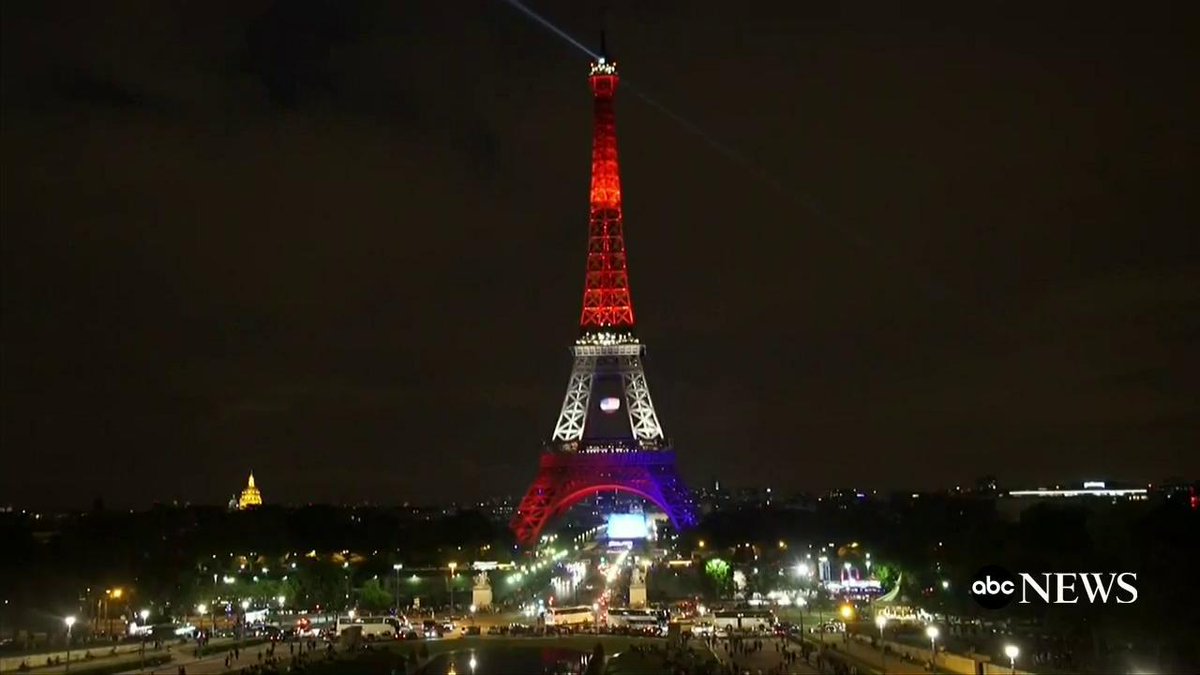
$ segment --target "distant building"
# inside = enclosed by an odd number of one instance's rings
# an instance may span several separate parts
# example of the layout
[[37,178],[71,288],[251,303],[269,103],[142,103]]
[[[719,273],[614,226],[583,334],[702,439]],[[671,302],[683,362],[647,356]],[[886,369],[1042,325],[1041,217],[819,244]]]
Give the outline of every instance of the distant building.
[[247,486],[242,491],[237,501],[237,510],[243,510],[259,506],[263,503],[260,490],[256,486],[254,477],[252,472],[249,474]]
[[1127,487],[1110,485],[1103,481],[1084,481],[1081,487],[1069,487],[1057,486],[1053,488],[1039,488],[1032,490],[1013,490],[1008,492],[1008,497],[1019,498],[1048,498],[1052,499],[1063,498],[1096,497],[1112,499],[1143,500],[1147,499],[1148,490],[1144,488]]
[[1112,484],[1104,481],[1085,481],[1081,485],[1069,486],[1057,485],[1052,488],[1040,488],[1028,490],[1011,490],[1006,493],[1006,497],[997,502],[999,514],[1010,519],[1017,519],[1023,511],[1034,505],[1048,503],[1066,503],[1091,507],[1097,507],[1124,502],[1142,502],[1149,498],[1147,488]]

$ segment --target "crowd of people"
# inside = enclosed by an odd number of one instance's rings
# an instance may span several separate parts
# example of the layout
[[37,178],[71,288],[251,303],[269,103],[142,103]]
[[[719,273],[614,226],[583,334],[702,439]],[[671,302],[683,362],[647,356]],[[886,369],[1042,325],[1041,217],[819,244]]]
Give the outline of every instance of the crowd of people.
[[[280,675],[284,673],[303,673],[323,653],[325,660],[332,660],[334,656],[334,645],[328,642],[323,650],[319,649],[316,639],[307,640],[290,640],[283,642],[272,641],[265,649],[256,652],[255,661],[235,670],[242,675]],[[242,655],[240,647],[235,646],[226,655],[224,661],[225,668],[231,670],[236,669]],[[284,655],[281,650],[286,643],[288,654]]]

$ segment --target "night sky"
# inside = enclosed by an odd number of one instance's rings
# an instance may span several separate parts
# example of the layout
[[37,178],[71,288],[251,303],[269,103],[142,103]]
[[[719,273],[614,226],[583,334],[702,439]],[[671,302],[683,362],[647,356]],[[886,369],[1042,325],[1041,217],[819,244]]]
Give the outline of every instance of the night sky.
[[[2,503],[36,507],[137,506],[174,499],[223,504],[253,468],[268,502],[450,500],[521,492],[532,478],[567,383],[582,293],[591,125],[586,56],[502,1],[327,2],[7,2],[3,4]],[[687,480],[805,489],[964,486],[990,472],[1012,487],[1101,476],[1146,481],[1200,474],[1200,255],[1195,26],[1169,3],[1140,3],[1114,14],[1107,3],[750,3],[682,1],[534,2],[531,6],[595,49],[603,24],[624,78],[617,102],[631,276],[652,393]]]

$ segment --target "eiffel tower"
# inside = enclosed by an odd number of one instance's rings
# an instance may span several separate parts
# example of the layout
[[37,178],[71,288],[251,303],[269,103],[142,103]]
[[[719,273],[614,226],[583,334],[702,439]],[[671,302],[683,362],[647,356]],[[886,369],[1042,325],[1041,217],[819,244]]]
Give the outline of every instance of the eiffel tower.
[[635,494],[662,508],[677,529],[687,529],[697,522],[690,494],[677,473],[674,455],[653,405],[643,367],[644,345],[636,338],[624,236],[614,108],[614,99],[619,79],[616,63],[601,57],[590,65],[589,82],[593,97],[594,121],[588,252],[579,338],[571,349],[575,359],[564,400],[551,437],[541,457],[538,474],[520,504],[510,526],[522,545],[535,545],[544,526],[579,501],[603,491],[620,491]]

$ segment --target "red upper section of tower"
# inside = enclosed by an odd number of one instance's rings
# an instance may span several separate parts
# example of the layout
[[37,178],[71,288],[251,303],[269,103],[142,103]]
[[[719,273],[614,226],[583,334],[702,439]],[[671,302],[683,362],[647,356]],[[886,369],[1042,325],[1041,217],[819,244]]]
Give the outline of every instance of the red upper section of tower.
[[619,79],[615,63],[601,59],[592,64],[589,80],[594,100],[594,125],[588,254],[584,298],[580,326],[582,332],[596,332],[608,329],[632,329],[635,323],[630,291],[623,231],[623,221],[614,109],[614,97]]

